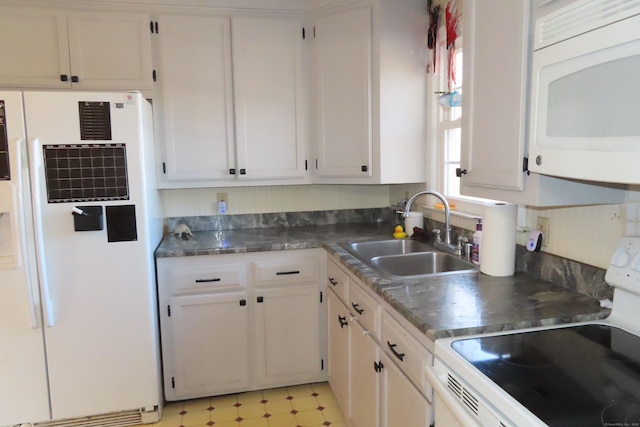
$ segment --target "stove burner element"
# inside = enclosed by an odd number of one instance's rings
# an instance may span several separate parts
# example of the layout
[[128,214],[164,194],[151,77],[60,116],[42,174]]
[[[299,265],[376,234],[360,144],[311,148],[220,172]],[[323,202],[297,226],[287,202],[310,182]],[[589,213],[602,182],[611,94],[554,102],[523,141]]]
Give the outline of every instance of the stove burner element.
[[492,347],[492,351],[498,358],[506,363],[517,366],[529,368],[544,368],[555,365],[558,359],[556,355],[549,356],[542,347],[532,344],[512,341],[498,343]]
[[624,427],[631,426],[640,426],[640,402],[636,401],[622,401],[620,402],[615,402],[605,407],[601,414],[601,422],[604,427],[611,427],[620,426]]

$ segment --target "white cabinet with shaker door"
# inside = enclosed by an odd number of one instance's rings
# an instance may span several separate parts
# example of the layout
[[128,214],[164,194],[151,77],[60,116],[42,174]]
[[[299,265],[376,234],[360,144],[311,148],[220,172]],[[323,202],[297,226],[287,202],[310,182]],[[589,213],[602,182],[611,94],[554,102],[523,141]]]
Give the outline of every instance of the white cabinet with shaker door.
[[0,25],[3,29],[3,38],[11,41],[3,53],[3,66],[0,70],[0,87],[88,89],[141,90],[153,89],[153,69],[152,64],[150,18],[147,13],[81,11],[58,9],[0,7]]
[[325,380],[324,359],[324,327],[322,278],[325,274],[326,257],[323,250],[308,249],[302,250],[263,252],[248,254],[224,254],[161,258],[157,258],[160,319],[162,343],[165,398],[171,401],[320,381]]
[[157,75],[159,90],[157,96],[160,106],[157,110],[159,147],[158,172],[160,186],[166,188],[277,184],[306,182],[306,160],[307,142],[305,96],[302,56],[303,30],[300,21],[288,18],[232,17],[205,15],[160,15],[158,19],[159,29],[158,70]]
[[316,161],[314,165],[314,181],[321,183],[386,184],[425,181],[424,163],[426,131],[424,118],[426,114],[426,16],[423,0],[411,0],[399,2],[391,0],[372,0],[366,6],[338,8],[319,13],[315,20],[315,47],[314,60],[316,112]]
[[463,41],[464,95],[462,110],[461,184],[461,194],[534,206],[574,205],[624,202],[624,191],[527,172],[528,152],[528,110],[530,67],[532,55],[530,43],[532,1],[516,2],[505,0],[487,0],[482,2],[466,0],[463,4]]
[[399,425],[410,427],[429,427],[432,421],[431,390],[422,378],[423,368],[432,363],[431,353],[381,307],[381,303],[365,290],[365,285],[331,259],[328,265],[328,347],[329,383],[346,416],[355,427],[393,427]]

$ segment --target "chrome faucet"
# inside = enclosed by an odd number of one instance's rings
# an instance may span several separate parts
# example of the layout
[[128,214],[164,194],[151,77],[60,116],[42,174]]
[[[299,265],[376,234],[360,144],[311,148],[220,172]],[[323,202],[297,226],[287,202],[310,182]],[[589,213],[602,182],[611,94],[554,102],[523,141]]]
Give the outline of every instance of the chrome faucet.
[[450,207],[444,195],[438,192],[431,190],[425,190],[417,193],[412,196],[408,201],[405,209],[404,216],[407,217],[410,211],[412,205],[414,201],[418,196],[425,195],[432,195],[440,199],[444,206],[445,218],[445,224],[444,243],[448,249],[452,249],[451,242],[451,236],[450,213]]

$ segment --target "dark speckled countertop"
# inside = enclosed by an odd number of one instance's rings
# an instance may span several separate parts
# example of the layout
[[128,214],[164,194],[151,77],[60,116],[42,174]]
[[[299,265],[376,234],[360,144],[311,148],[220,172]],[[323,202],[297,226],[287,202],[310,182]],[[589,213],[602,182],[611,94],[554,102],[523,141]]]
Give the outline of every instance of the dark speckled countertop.
[[347,241],[391,238],[392,228],[387,224],[335,224],[303,227],[243,229],[197,232],[190,240],[182,240],[170,235],[166,236],[156,252],[156,258],[168,257],[314,248],[325,247],[330,257],[345,266],[393,308],[432,340],[440,338],[523,328],[602,319],[609,315],[610,310],[601,308],[598,300],[523,273],[518,273],[510,277],[492,277],[478,272],[423,279],[391,280],[384,278],[335,243]]

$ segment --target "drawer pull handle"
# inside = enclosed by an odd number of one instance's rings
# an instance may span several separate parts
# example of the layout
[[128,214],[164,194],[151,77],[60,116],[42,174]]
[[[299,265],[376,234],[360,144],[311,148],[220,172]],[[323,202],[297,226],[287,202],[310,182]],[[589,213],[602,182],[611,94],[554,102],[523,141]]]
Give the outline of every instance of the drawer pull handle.
[[196,278],[195,283],[203,283],[220,282],[221,280],[221,278],[213,278],[209,279],[197,279]]
[[339,323],[341,328],[343,328],[348,325],[348,323],[346,319],[346,317],[342,316],[339,315],[338,317]]
[[294,270],[292,271],[286,271],[276,272],[276,275],[280,276],[281,275],[293,275],[300,274],[300,271]]
[[360,309],[359,306],[359,304],[351,303],[352,306],[355,311],[360,315],[362,315],[364,313],[364,309]]
[[393,355],[401,361],[403,361],[405,354],[403,353],[399,353],[395,350],[395,346],[396,348],[397,344],[391,344],[388,340],[387,342],[388,346]]
[[330,277],[328,279],[330,283],[334,286],[337,286],[338,283],[334,278]]

